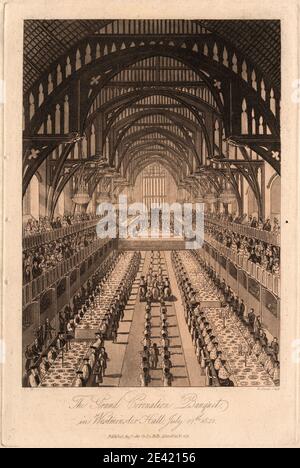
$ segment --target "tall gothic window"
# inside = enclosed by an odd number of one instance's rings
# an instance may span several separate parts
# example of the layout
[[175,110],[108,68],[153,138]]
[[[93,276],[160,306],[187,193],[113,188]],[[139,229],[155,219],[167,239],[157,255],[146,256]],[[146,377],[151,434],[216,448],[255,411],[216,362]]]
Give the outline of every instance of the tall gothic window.
[[156,206],[160,205],[166,201],[166,172],[164,168],[159,164],[153,164],[144,169],[142,176],[142,188],[143,202],[147,207],[148,211],[152,206]]

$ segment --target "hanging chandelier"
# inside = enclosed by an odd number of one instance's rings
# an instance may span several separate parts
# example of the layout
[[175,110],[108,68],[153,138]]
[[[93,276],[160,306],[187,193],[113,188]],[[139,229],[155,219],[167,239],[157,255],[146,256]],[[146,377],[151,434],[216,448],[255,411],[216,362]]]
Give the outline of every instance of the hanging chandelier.
[[84,205],[88,204],[91,199],[89,195],[86,187],[83,180],[81,180],[79,184],[79,188],[78,188],[77,192],[72,199],[75,204],[80,205]]
[[97,200],[96,201],[98,204],[106,202],[110,202],[110,197],[109,193],[105,192],[99,192],[97,196]]
[[236,196],[232,188],[226,184],[226,186],[222,191],[220,195],[220,201],[223,203],[228,204],[232,203],[236,200]]
[[204,196],[204,201],[210,204],[215,203],[218,201],[218,198],[216,194],[212,192],[209,193]]
[[197,203],[204,203],[205,200],[204,197],[200,196],[202,195],[198,195],[194,198],[194,202]]

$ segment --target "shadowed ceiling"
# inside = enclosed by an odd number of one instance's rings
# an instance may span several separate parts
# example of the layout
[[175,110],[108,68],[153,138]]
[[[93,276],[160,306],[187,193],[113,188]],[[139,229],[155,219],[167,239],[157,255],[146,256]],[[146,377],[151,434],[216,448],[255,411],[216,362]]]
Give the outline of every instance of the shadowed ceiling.
[[[24,25],[24,91],[26,92],[57,58],[65,53],[78,42],[109,24],[113,20],[25,20]],[[280,87],[280,51],[281,47],[280,34],[280,21],[274,20],[196,20],[194,21],[232,44],[247,56],[262,72],[268,76],[273,85]]]

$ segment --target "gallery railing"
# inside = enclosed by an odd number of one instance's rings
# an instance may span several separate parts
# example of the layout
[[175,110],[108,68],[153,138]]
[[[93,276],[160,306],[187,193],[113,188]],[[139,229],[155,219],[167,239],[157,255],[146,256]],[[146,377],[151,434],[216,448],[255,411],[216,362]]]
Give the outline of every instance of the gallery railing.
[[227,229],[244,236],[249,237],[255,238],[266,243],[280,247],[280,233],[271,232],[259,229],[253,228],[252,227],[220,220],[205,216],[205,224],[207,225],[211,224],[220,227],[222,230]]
[[91,255],[104,246],[111,242],[109,239],[97,239],[90,245],[78,252],[68,259],[61,262],[56,266],[23,286],[23,307],[24,307],[31,302],[43,292],[57,281],[77,267]]
[[97,225],[99,219],[90,220],[76,223],[76,224],[61,228],[41,233],[34,234],[23,238],[23,250],[34,248],[39,246],[45,243],[51,242],[69,235],[85,230],[89,228]]
[[265,287],[279,297],[280,295],[280,276],[269,272],[264,269],[260,266],[250,261],[243,255],[238,254],[233,251],[217,241],[213,238],[207,234],[205,236],[205,241],[214,248],[221,254],[231,260],[232,262],[245,271]]

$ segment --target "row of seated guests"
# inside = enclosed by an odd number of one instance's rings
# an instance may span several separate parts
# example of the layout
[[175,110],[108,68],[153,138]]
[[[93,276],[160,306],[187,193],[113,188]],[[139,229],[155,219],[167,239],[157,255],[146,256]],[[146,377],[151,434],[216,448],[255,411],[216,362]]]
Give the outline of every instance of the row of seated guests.
[[59,328],[60,332],[71,334],[74,334],[74,330],[81,321],[88,310],[94,303],[96,298],[101,292],[103,287],[109,280],[111,274],[116,266],[119,255],[115,255],[103,264],[92,277],[92,279],[87,282],[86,287],[82,286],[80,290],[73,298],[73,305],[67,305],[59,314]]
[[101,386],[107,368],[107,362],[109,361],[109,357],[104,345],[104,340],[100,332],[96,333],[96,341],[90,346],[90,350],[87,356],[83,360],[83,364],[81,368],[76,371],[76,378],[73,384],[73,387]]
[[[110,305],[106,311],[103,319],[99,327],[101,333],[104,339],[108,340],[112,339],[115,343],[120,320],[124,318],[124,310],[127,303],[135,276],[139,267],[140,259],[140,254],[136,252],[131,260],[130,264],[122,280],[122,284],[115,290]],[[102,278],[97,277],[95,290],[89,296],[88,285],[87,288],[87,296],[75,297],[73,312],[70,316],[66,316],[66,310],[65,308],[64,315],[60,314],[60,327],[67,327],[63,329],[71,340],[75,333],[75,328],[79,325],[85,314],[89,311],[91,307],[100,305],[99,297],[104,284],[109,284],[110,280],[110,276],[116,265],[116,259]],[[119,256],[124,254],[117,254]]]
[[[83,360],[83,366],[78,370],[74,369],[76,376],[73,385],[74,387],[99,386],[103,381],[109,358],[104,345],[104,340],[100,333],[96,333],[96,341],[91,346],[86,356]],[[42,355],[39,365],[34,364],[30,367],[28,372],[24,375],[23,382],[23,386],[28,387],[39,387],[42,383],[45,376],[61,354],[62,350],[67,350],[68,341],[63,333],[59,333],[57,339],[54,344],[51,345],[48,352]]]
[[[145,387],[149,386],[151,379],[151,374],[150,369],[157,369],[159,358],[161,355],[162,371],[162,382],[163,386],[171,386],[174,378],[171,372],[172,365],[171,358],[171,354],[169,350],[170,342],[168,331],[167,308],[162,294],[158,300],[160,303],[160,324],[161,346],[159,347],[156,343],[152,343],[151,339],[152,327],[152,302],[157,302],[156,298],[151,297],[147,299],[147,303],[145,309],[145,314],[144,337],[142,342],[143,346],[141,365],[141,369],[140,380],[141,386]],[[161,255],[159,252],[158,261],[155,266],[154,263],[155,258],[153,253],[152,253],[149,270],[150,274],[146,275],[150,282],[156,282],[157,274],[153,272],[155,268],[162,273]],[[168,296],[169,299],[170,294]]]
[[[44,375],[49,369],[61,351],[62,349],[69,350],[71,341],[74,337],[75,329],[91,306],[93,305],[101,291],[101,287],[105,281],[109,281],[109,277],[116,263],[115,258],[113,263],[112,263],[102,280],[98,283],[100,277],[103,271],[93,276],[92,281],[88,283],[86,288],[81,288],[80,293],[76,297],[73,310],[78,310],[75,317],[69,308],[65,308],[63,315],[60,315],[60,329],[57,340],[52,343],[46,352],[42,352],[35,354],[27,348],[25,353],[26,361],[25,367],[26,371],[24,386],[39,386],[34,384],[37,380],[41,381]],[[139,267],[141,254],[136,252],[133,257],[121,285],[116,290],[109,308],[100,326],[100,331],[96,334],[97,342],[91,348],[90,354],[95,354],[94,367],[85,361],[91,361],[91,356],[84,358],[84,364],[82,369],[78,370],[75,386],[85,386],[91,384],[90,379],[92,373],[94,377],[93,384],[99,385],[102,383],[105,372],[108,357],[104,347],[104,340],[113,339],[113,331],[118,329],[119,322],[124,316],[124,310],[128,300],[132,286],[134,280]],[[100,354],[95,353],[94,347],[99,348]],[[105,359],[105,365],[101,360]],[[91,366],[91,372],[87,371]],[[99,344],[99,339],[101,342],[101,347]],[[32,375],[35,375],[34,381]],[[30,356],[27,351],[31,352]]]
[[67,227],[85,221],[91,220],[96,217],[94,215],[85,213],[75,214],[77,215],[66,214],[62,217],[58,216],[51,221],[48,216],[42,216],[37,220],[33,218],[29,218],[24,229],[25,236],[29,236],[34,234],[48,232],[52,231],[56,229]]
[[269,244],[254,238],[244,236],[227,229],[222,229],[215,225],[209,224],[211,225],[206,225],[205,230],[210,235],[219,242],[238,254],[243,255],[252,262],[259,265],[266,270],[274,274],[279,275],[280,271],[280,251],[279,247]]
[[55,267],[59,263],[70,258],[71,256],[85,248],[97,239],[97,235],[95,227],[93,227],[81,232],[75,233],[53,241],[43,244],[38,247],[24,251],[23,254],[23,284],[26,284],[46,272]]
[[109,308],[105,314],[104,318],[100,326],[99,332],[96,333],[96,341],[91,347],[90,355],[85,358],[82,368],[77,371],[77,376],[74,387],[89,386],[101,386],[104,378],[107,365],[109,359],[104,347],[104,340],[108,340],[112,339],[115,344],[117,336],[117,331],[119,327],[119,322],[123,320],[125,308],[130,296],[132,287],[140,264],[141,256],[140,252],[135,252],[133,257],[120,285],[115,292]]
[[117,254],[113,254],[106,260],[87,283],[86,287],[82,286],[79,292],[73,297],[73,302],[66,306],[59,314],[59,331],[53,327],[48,318],[46,318],[45,323],[40,325],[35,332],[35,338],[34,342],[26,347],[25,352],[25,371],[27,374],[32,366],[36,366],[38,362],[43,360],[47,355],[50,362],[54,361],[50,359],[50,354],[55,352],[55,343],[61,333],[66,339],[66,348],[68,348],[71,337],[71,330],[73,333],[73,324],[78,321],[78,317],[82,318],[88,307],[93,303],[95,295],[100,293],[100,289],[102,284],[107,281],[111,272],[114,268],[116,264],[118,256]]
[[257,229],[264,230],[269,232],[280,233],[280,227],[278,218],[274,218],[273,225],[270,219],[263,220],[262,218],[257,219],[255,216],[244,214],[240,216],[235,213],[219,213],[216,212],[212,213],[208,213],[206,217],[219,221],[232,222],[232,223],[245,225]]
[[223,355],[216,337],[214,335],[210,323],[200,305],[196,300],[196,292],[192,287],[188,275],[182,262],[177,253],[173,251],[172,260],[177,280],[185,308],[185,317],[195,348],[196,355],[201,368],[205,374],[207,386],[216,386],[220,385],[225,387],[234,386],[234,382],[230,378],[230,373],[227,367],[226,360],[223,359]]
[[117,333],[119,326],[119,322],[123,320],[124,316],[124,312],[125,308],[130,296],[132,287],[136,276],[139,269],[141,258],[141,252],[135,252],[133,257],[127,270],[123,278],[121,283],[116,290],[110,307],[107,311],[103,320],[100,326],[100,330],[105,339],[111,339],[115,343],[117,339]]
[[280,374],[279,351],[279,344],[277,336],[269,341],[261,323],[260,318],[251,307],[247,315],[245,305],[243,300],[226,284],[225,279],[221,280],[220,276],[216,274],[215,270],[204,261],[199,255],[195,253],[202,267],[206,272],[212,283],[217,288],[220,293],[223,306],[227,306],[230,312],[235,316],[240,329],[248,345],[248,350],[249,355],[254,354],[259,362],[270,376],[276,385],[279,385]]

